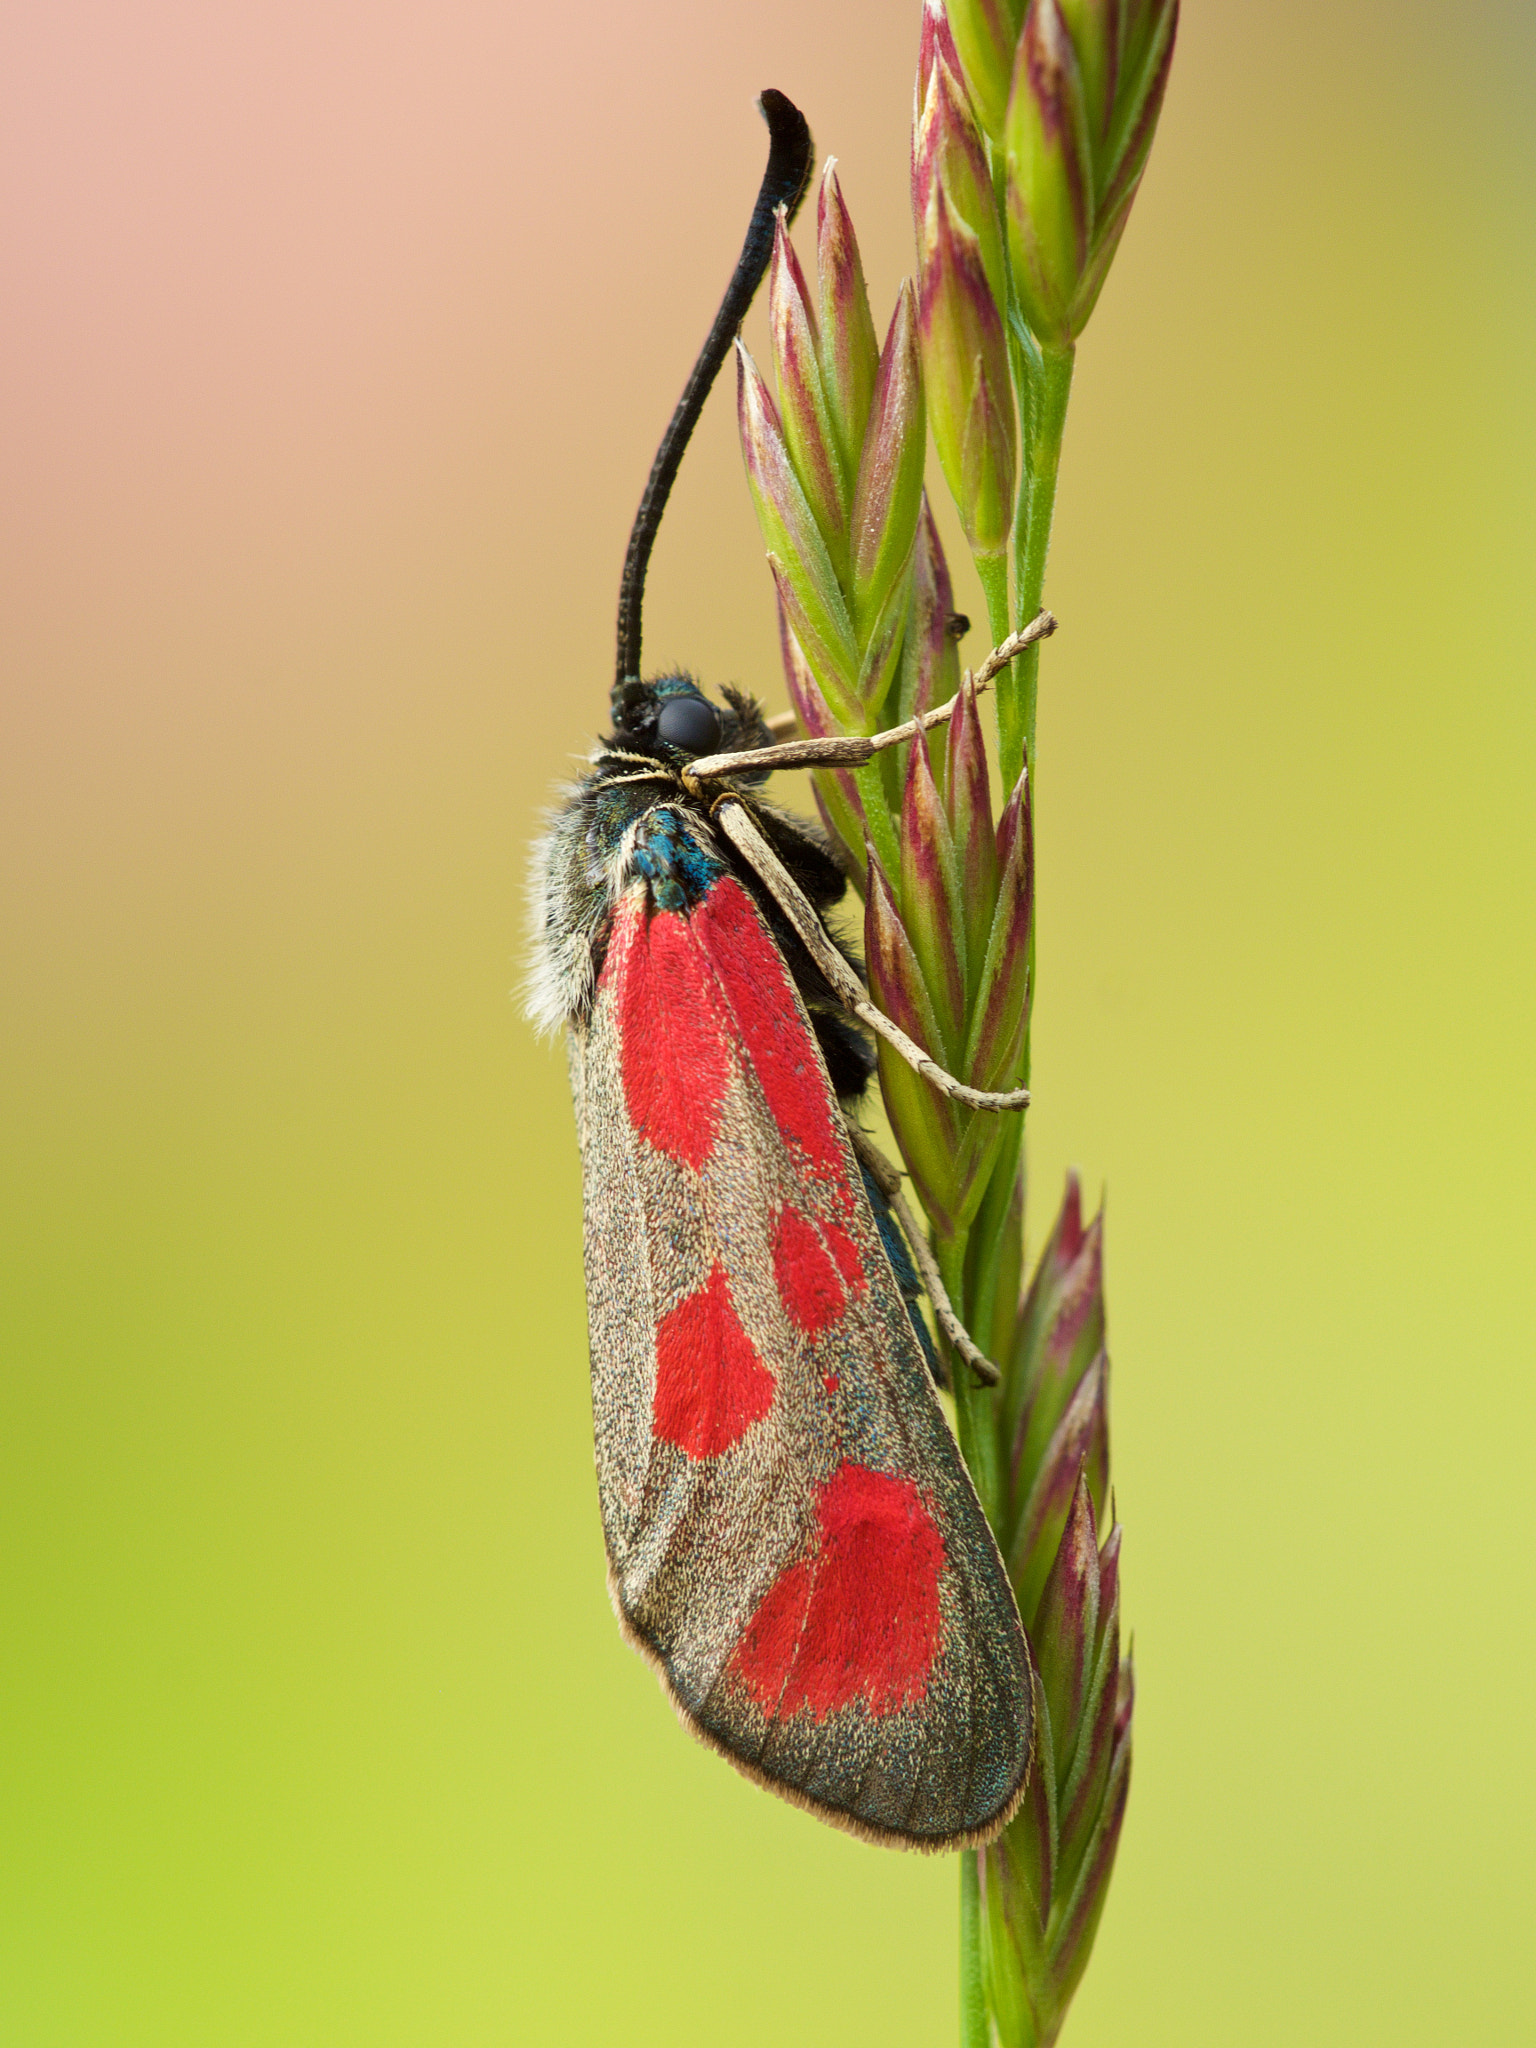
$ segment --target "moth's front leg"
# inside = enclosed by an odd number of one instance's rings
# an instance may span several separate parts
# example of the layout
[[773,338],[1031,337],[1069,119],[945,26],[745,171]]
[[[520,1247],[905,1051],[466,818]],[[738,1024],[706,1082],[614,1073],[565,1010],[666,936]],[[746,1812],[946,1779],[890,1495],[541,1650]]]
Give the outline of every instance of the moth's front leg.
[[[704,795],[701,784],[735,775],[789,767],[858,766],[891,747],[910,741],[921,730],[930,730],[950,720],[960,700],[958,696],[902,724],[873,735],[827,735],[765,748],[701,756],[682,772],[684,782],[694,794]],[[996,674],[1027,646],[1054,633],[1058,621],[1044,609],[1030,623],[995,647],[970,678],[971,686],[978,694],[987,688]]]

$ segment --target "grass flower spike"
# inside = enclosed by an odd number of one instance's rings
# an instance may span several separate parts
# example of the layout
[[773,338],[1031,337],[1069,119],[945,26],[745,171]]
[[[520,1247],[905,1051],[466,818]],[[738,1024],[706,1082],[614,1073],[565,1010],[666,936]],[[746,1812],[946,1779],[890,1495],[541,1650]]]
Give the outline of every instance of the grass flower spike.
[[[909,170],[917,264],[878,351],[853,227],[830,164],[820,190],[814,284],[804,275],[781,219],[773,252],[769,307],[776,400],[740,346],[740,424],[746,467],[778,595],[782,653],[791,697],[806,735],[834,741],[813,772],[823,825],[863,900],[868,994],[890,1025],[875,1046],[885,1110],[928,1230],[925,1270],[949,1369],[956,1437],[1002,1556],[1031,1652],[1033,1705],[1014,1732],[1035,1745],[1024,1801],[999,1836],[961,1855],[961,2048],[1049,2048],[1093,1948],[1128,1797],[1134,1688],[1121,1643],[1121,1532],[1112,1508],[1101,1217],[1085,1225],[1075,1178],[1025,1286],[1023,1117],[994,1107],[1028,1100],[1036,971],[1036,708],[1044,584],[1075,343],[1097,302],[1144,170],[1168,80],[1178,0],[923,0]],[[962,673],[952,580],[923,483],[928,429],[982,587],[992,657]],[[864,740],[943,705],[949,720],[872,751]],[[913,1042],[960,1084],[941,1093],[923,1079]],[[983,685],[995,699],[996,759],[990,761]]]
[[919,298],[923,359],[935,446],[974,555],[1002,561],[1011,529],[1017,460],[1015,416],[1003,320],[988,276],[981,238],[961,219],[940,176],[929,182],[927,204],[919,230]]
[[1105,1345],[1101,1216],[1084,1228],[1078,1184],[1073,1177],[1022,1307],[995,1415],[996,1449],[1005,1474],[999,1530],[1036,1662],[1037,1758],[1028,1801],[1006,1831],[978,1860],[983,1970],[998,2040],[1012,2048],[1052,2042],[1088,1957],[1107,1893],[1128,1792],[1134,1691],[1131,1665],[1121,1659],[1119,1607],[1121,1533],[1117,1524],[1100,1540],[1108,1509],[1108,1361]]

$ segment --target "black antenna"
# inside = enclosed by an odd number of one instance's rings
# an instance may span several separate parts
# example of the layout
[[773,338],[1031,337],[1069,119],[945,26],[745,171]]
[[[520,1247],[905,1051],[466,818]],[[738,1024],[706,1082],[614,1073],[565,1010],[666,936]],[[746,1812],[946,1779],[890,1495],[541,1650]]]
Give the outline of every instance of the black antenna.
[[782,92],[766,88],[757,103],[770,131],[770,154],[739,259],[711,329],[660,444],[632,528],[622,576],[618,615],[616,683],[640,676],[641,616],[645,577],[659,524],[685,449],[709,393],[770,260],[774,239],[774,216],[781,204],[792,221],[809,184],[813,150],[812,137],[804,117]]

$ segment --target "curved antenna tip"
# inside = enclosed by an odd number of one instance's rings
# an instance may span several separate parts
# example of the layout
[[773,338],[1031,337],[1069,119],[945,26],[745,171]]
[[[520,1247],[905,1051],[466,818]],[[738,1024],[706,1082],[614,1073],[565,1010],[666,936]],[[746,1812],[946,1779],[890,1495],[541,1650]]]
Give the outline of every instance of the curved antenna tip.
[[772,180],[788,218],[792,222],[809,187],[813,166],[814,147],[808,122],[802,112],[785,94],[774,88],[763,88],[756,103],[771,133],[770,161],[764,179],[765,188]]
[[740,257],[709,334],[660,445],[632,529],[621,582],[616,658],[616,684],[639,674],[641,610],[646,569],[659,522],[689,436],[771,257],[776,211],[782,206],[791,221],[810,187],[814,151],[810,128],[802,112],[780,90],[765,88],[757,103],[770,131],[770,153]]

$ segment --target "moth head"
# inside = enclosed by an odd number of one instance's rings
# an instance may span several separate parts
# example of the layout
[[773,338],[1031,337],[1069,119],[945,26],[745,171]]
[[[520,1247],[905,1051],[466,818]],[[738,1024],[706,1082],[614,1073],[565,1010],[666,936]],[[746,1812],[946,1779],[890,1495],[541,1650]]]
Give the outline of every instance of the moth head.
[[704,755],[768,745],[772,740],[755,700],[727,686],[721,691],[726,704],[715,704],[686,673],[678,672],[642,681],[631,678],[615,686],[611,696],[613,731],[608,744],[623,750],[648,754],[670,765],[681,766]]

